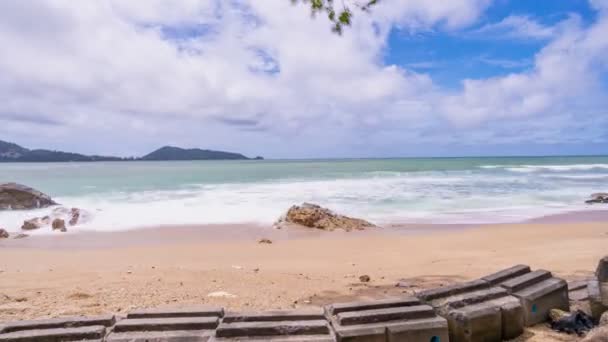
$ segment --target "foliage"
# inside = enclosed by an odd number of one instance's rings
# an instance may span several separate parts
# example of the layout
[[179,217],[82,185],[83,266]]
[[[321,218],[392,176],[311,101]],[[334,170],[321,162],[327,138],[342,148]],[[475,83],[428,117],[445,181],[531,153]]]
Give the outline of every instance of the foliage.
[[373,0],[357,1],[341,0],[340,6],[336,5],[337,0],[291,0],[293,4],[300,2],[310,5],[312,15],[314,16],[320,13],[326,13],[328,18],[333,24],[332,31],[338,34],[342,34],[344,26],[350,26],[353,18],[353,12],[351,11],[351,7],[355,7],[364,12],[368,12],[372,6],[376,5],[381,0]]

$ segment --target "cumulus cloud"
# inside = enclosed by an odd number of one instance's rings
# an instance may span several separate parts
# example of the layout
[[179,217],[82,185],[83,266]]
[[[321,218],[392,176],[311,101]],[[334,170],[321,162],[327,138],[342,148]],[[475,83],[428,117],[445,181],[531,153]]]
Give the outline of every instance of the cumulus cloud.
[[[284,0],[244,1],[207,0],[99,1],[42,0],[34,2],[10,0],[0,2],[0,102],[0,134],[6,139],[35,142],[56,141],[85,152],[139,154],[155,145],[167,143],[233,149],[254,154],[268,153],[275,156],[313,156],[356,155],[364,145],[370,155],[386,147],[388,142],[394,145],[430,141],[450,143],[468,136],[459,130],[485,130],[492,121],[533,117],[580,105],[601,88],[592,69],[603,64],[601,57],[606,55],[606,22],[604,14],[588,29],[572,18],[556,27],[522,25],[508,18],[494,26],[519,26],[521,32],[551,41],[535,58],[532,71],[495,78],[463,81],[463,90],[444,90],[421,68],[383,64],[389,33],[396,28],[408,32],[435,30],[456,32],[475,23],[490,4],[489,0],[419,1],[383,0],[370,15],[360,13],[342,37],[330,33],[328,20],[321,16],[312,20],[307,10]],[[598,9],[603,2],[593,0]]]

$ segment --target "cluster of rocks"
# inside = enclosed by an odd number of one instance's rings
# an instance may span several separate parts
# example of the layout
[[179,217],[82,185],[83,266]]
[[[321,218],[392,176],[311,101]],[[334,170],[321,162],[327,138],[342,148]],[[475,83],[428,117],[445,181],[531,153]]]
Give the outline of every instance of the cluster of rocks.
[[326,208],[313,204],[305,203],[299,206],[297,205],[292,206],[287,212],[274,226],[280,228],[293,224],[306,227],[330,231],[338,229],[342,229],[346,231],[359,230],[376,227],[375,225],[362,219],[354,218],[338,214]]
[[608,203],[608,193],[595,193],[590,196],[590,199],[585,201],[586,204],[607,203]]
[[[0,184],[0,210],[26,210],[44,208],[59,205],[51,197],[41,192],[24,185],[15,183]],[[74,226],[87,220],[90,215],[82,209],[76,208],[57,207],[48,215],[41,217],[37,217],[25,220],[20,228],[25,231],[35,230],[49,225],[54,231],[67,232],[67,226]],[[10,235],[6,229],[0,227],[0,239],[9,237]],[[27,237],[27,234],[21,233],[15,236],[15,238]]]
[[23,230],[34,230],[46,226],[51,226],[53,230],[58,230],[62,232],[67,232],[66,224],[66,220],[70,226],[76,225],[88,217],[88,213],[82,209],[74,208],[59,207],[54,209],[51,214],[40,218],[40,217],[25,220],[21,228]]

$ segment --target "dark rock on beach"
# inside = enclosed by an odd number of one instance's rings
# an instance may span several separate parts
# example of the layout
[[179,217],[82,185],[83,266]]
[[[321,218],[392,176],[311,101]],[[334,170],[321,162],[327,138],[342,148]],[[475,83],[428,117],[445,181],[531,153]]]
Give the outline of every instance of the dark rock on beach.
[[57,205],[57,203],[51,199],[51,197],[41,192],[21,184],[13,183],[7,183],[3,184],[0,184],[0,210],[16,210],[33,209],[49,207],[53,205]]
[[57,218],[53,220],[52,225],[52,229],[55,230],[59,230],[63,232],[67,231],[65,224],[65,220],[58,218]]
[[595,193],[590,196],[590,199],[585,201],[586,204],[605,203],[608,203],[608,193]]
[[39,218],[32,218],[34,219],[25,220],[22,226],[21,225],[21,229],[26,230],[33,230],[41,228],[44,224],[42,220]]
[[9,238],[9,233],[5,229],[1,228],[0,229],[0,239]]
[[347,231],[356,230],[362,230],[366,228],[376,227],[375,225],[362,219],[354,218],[338,214],[326,208],[313,204],[305,203],[300,206],[295,205],[290,208],[285,216],[278,221],[276,226],[280,228],[284,223],[301,225],[306,227],[332,231],[336,229],[343,229]]

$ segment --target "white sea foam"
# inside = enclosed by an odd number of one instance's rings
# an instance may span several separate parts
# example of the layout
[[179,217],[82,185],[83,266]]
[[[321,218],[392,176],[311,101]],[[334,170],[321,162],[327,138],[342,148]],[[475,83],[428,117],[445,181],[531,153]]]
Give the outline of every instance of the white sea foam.
[[485,169],[504,169],[509,171],[526,173],[530,172],[547,171],[554,171],[558,172],[571,171],[578,171],[601,170],[608,170],[608,164],[580,164],[548,165],[544,165],[540,164],[538,165],[483,165],[478,168]]
[[[32,175],[21,182],[52,193],[56,200],[66,206],[84,208],[92,213],[93,219],[77,227],[67,227],[71,231],[96,230],[109,231],[151,226],[185,224],[255,223],[271,224],[293,204],[305,202],[317,203],[348,215],[363,217],[379,224],[412,222],[435,223],[477,223],[518,221],[540,216],[585,208],[581,204],[591,193],[605,191],[608,164],[600,163],[563,165],[558,162],[547,165],[529,165],[518,161],[509,165],[485,165],[462,170],[449,170],[462,165],[462,161],[449,160],[444,163],[445,169],[414,171],[422,166],[408,161],[389,161],[397,166],[386,167],[387,161],[361,161],[363,172],[357,165],[340,163],[328,167],[316,162],[312,166],[302,162],[293,162],[261,164],[183,163],[137,163],[54,165],[10,165],[0,170],[0,179],[16,179],[23,174]],[[32,211],[0,212],[0,226],[16,232],[25,219],[50,214],[51,208]],[[31,233],[43,234],[52,232],[49,226]],[[300,172],[309,166],[311,172]]]
[[[67,206],[85,208],[93,213],[91,222],[69,229],[73,231],[94,230],[111,231],[150,226],[185,224],[258,223],[270,224],[283,214],[291,205],[304,202],[319,203],[346,214],[367,218],[378,223],[407,222],[448,223],[511,222],[562,211],[566,208],[575,208],[582,197],[596,190],[590,185],[554,189],[551,185],[552,181],[535,178],[533,186],[519,176],[475,174],[464,172],[453,172],[448,174],[433,172],[422,172],[393,175],[324,180],[287,180],[273,182],[191,185],[170,190],[123,192],[118,191],[75,196],[58,197],[57,201]],[[3,223],[10,231],[18,228],[24,219],[48,214],[50,208],[30,212],[16,211],[3,214]],[[39,234],[52,232],[48,227],[34,233]]]

